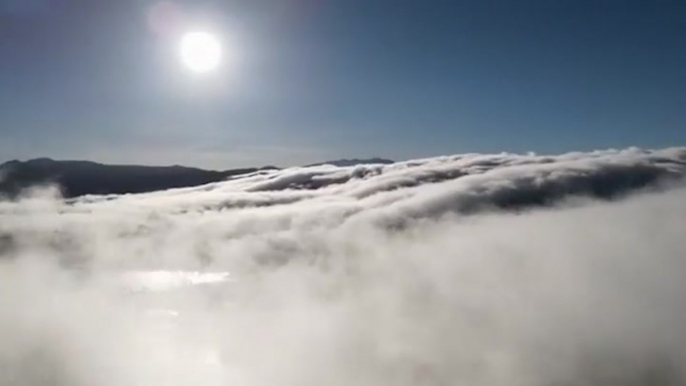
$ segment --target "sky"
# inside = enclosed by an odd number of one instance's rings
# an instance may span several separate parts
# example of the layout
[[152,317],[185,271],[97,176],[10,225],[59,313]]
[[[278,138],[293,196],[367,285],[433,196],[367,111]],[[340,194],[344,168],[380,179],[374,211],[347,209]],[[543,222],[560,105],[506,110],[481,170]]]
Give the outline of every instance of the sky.
[[[479,1],[441,0],[197,0],[193,1],[103,0],[1,0],[0,15],[0,160],[36,158],[83,159],[112,163],[179,164],[217,169],[273,164],[283,166],[304,164],[328,159],[377,156],[401,159],[470,152],[523,152],[550,153],[635,146],[650,148],[683,145],[686,141],[686,2],[679,0],[483,0]],[[195,30],[208,30],[222,40],[224,59],[218,71],[198,77],[180,65],[178,49],[182,33]]]

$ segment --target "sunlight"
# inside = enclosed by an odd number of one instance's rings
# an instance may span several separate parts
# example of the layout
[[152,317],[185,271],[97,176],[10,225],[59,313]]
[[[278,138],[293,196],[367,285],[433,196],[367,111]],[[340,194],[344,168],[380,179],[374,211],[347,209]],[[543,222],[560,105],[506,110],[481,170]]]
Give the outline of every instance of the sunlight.
[[180,48],[181,58],[183,63],[187,68],[196,73],[207,73],[213,71],[219,66],[222,56],[222,48],[219,39],[215,36],[206,32],[190,32],[185,34],[181,40]]

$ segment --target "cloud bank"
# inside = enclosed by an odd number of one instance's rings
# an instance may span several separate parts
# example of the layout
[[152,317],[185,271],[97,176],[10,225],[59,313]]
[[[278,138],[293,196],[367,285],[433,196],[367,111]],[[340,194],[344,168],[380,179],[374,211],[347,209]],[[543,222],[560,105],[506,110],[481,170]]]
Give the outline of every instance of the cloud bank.
[[686,317],[681,300],[686,296],[685,226],[686,200],[686,148],[656,150],[626,149],[549,156],[468,154],[395,163],[341,167],[329,165],[258,172],[199,187],[123,196],[89,196],[62,201],[51,191],[32,191],[20,200],[0,202],[0,385],[189,385],[389,385],[539,385],[543,386],[610,385],[680,385],[686,383]]

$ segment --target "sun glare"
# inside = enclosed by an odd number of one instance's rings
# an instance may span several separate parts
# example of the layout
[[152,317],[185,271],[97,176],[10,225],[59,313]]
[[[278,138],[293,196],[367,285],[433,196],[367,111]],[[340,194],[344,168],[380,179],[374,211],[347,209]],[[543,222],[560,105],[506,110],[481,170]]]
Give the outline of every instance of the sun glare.
[[205,73],[213,71],[219,66],[222,55],[222,48],[219,39],[215,36],[206,32],[189,32],[182,37],[180,47],[181,58],[184,65],[192,71],[196,73]]

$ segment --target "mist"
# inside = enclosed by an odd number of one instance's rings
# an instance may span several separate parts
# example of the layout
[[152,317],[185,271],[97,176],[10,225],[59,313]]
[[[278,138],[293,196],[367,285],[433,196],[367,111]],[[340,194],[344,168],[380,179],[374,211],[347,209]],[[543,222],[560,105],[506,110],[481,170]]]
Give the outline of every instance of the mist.
[[686,295],[685,241],[686,187],[686,148],[647,150],[632,149],[556,155],[468,154],[377,165],[338,167],[329,165],[254,172],[209,185],[143,194],[60,199],[57,187],[37,187],[0,206],[0,385],[228,385],[468,385],[483,386],[680,385],[686,383],[686,317],[682,301]]

